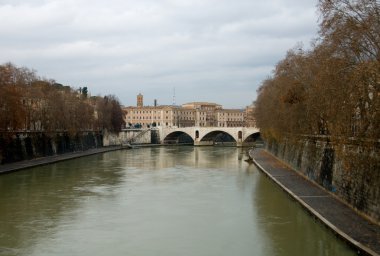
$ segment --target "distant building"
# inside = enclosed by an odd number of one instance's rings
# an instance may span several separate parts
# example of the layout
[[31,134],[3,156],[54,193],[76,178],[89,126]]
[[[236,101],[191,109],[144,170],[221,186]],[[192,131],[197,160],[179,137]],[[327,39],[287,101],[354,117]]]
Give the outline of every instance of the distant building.
[[256,125],[256,121],[254,117],[254,113],[255,109],[253,102],[252,104],[246,107],[245,111],[245,115],[244,119],[245,121],[245,126],[248,127],[255,127]]
[[137,97],[137,106],[124,107],[125,120],[128,127],[150,127],[154,126],[175,127],[190,127],[194,126],[211,127],[240,127],[254,124],[251,122],[246,123],[247,112],[240,109],[223,109],[221,105],[215,103],[203,102],[194,102],[183,104],[182,106],[166,105],[157,105],[156,99],[154,106],[143,106],[143,95],[139,94]]
[[142,108],[143,106],[143,96],[140,92],[138,96],[137,94],[137,107]]

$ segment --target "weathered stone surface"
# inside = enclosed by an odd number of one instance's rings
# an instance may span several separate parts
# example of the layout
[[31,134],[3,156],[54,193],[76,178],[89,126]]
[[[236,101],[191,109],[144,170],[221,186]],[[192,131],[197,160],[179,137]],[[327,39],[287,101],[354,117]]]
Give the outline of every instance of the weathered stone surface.
[[0,134],[0,164],[8,163],[31,159],[35,158],[62,154],[71,152],[82,151],[103,146],[103,138],[101,133],[91,132],[80,132],[75,134],[71,134],[64,132],[51,133],[37,132],[4,132]]
[[299,175],[299,173],[285,163],[266,151],[261,149],[256,149],[251,155],[255,162],[260,168],[264,172],[273,180],[288,192],[291,197],[302,203],[305,208],[333,230],[333,231],[349,241],[361,250],[360,255],[378,255],[380,252],[380,226],[370,221],[359,214],[346,204],[329,193],[326,190],[307,179]]
[[104,146],[124,145],[125,144],[150,144],[152,141],[152,130],[148,129],[127,129],[125,130],[120,132],[116,134],[114,133],[109,133],[108,131],[104,131],[103,142]]
[[356,209],[365,214],[377,222],[380,223],[380,164],[379,149],[375,148],[366,148],[354,145],[349,145],[335,144],[323,139],[310,138],[306,138],[298,141],[282,141],[284,142],[271,141],[266,143],[266,148],[279,158],[283,160],[293,168],[300,172],[307,177],[321,185],[327,190],[334,193],[340,198]]

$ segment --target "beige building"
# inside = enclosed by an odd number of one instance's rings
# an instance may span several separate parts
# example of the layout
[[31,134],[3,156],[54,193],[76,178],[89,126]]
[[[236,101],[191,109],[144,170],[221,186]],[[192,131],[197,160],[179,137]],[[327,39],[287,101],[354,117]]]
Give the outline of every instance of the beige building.
[[177,107],[167,106],[154,106],[136,107],[130,106],[132,107],[125,107],[124,109],[125,119],[127,126],[131,126],[140,125],[143,127],[158,126],[175,126],[177,122],[176,113]]
[[245,112],[245,117],[244,115],[245,123],[245,127],[255,127],[256,125],[256,121],[254,117],[254,113],[255,109],[253,102],[252,104],[246,107]]
[[246,111],[239,109],[223,109],[221,105],[213,103],[203,102],[193,102],[184,104],[181,106],[143,106],[143,97],[140,93],[137,97],[137,106],[124,107],[124,110],[127,127],[150,127],[154,126],[175,127],[190,127],[194,126],[211,127],[238,127],[247,126],[245,121],[246,115],[247,117]]

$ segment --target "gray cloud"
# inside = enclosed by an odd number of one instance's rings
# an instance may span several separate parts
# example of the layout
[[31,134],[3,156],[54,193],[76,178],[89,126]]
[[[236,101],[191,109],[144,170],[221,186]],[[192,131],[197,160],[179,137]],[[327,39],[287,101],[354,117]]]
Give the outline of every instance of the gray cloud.
[[177,103],[200,100],[214,101],[229,107],[243,107],[256,98],[256,88],[265,77],[269,75],[274,65],[298,42],[302,42],[306,45],[316,35],[317,25],[316,2],[296,0],[271,0],[263,1],[241,0],[141,0],[137,1],[127,0],[18,0],[0,1],[0,59],[2,63],[10,61],[17,65],[33,68],[41,75],[75,87],[88,86],[91,94],[116,94],[124,105],[134,105],[137,92],[142,92],[150,103],[156,98],[163,104],[171,104],[174,86],[176,89]]

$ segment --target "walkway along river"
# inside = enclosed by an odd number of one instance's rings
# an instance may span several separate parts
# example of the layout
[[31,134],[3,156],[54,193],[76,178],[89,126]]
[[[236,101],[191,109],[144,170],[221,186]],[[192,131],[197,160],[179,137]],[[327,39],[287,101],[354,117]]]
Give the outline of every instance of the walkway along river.
[[115,151],[66,161],[0,176],[0,255],[206,255],[240,255],[356,255],[353,251],[330,231],[304,211],[300,205],[292,200],[276,185],[253,166],[245,162],[245,155],[241,149],[229,147],[160,147],[135,149],[128,151]]

